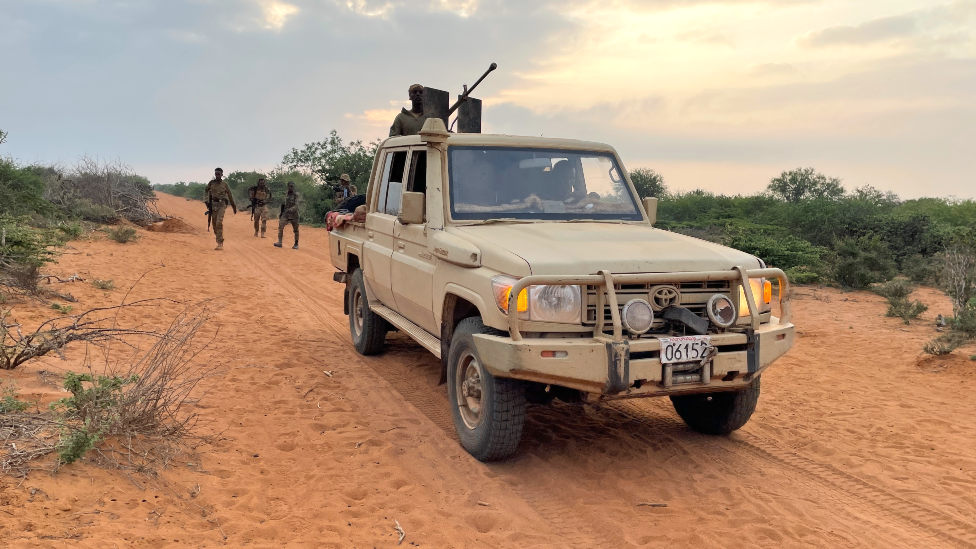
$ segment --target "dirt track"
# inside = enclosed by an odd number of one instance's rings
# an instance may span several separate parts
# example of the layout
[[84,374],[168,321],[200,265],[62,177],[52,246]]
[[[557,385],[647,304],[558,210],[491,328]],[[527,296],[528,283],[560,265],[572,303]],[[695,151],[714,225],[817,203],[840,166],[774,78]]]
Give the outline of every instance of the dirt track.
[[[597,408],[562,405],[531,409],[520,452],[508,462],[484,465],[469,457],[456,443],[436,358],[400,335],[390,337],[388,352],[372,359],[358,356],[350,344],[340,285],[332,283],[325,230],[302,228],[302,250],[272,248],[273,239],[253,239],[246,213],[228,217],[226,251],[215,253],[200,203],[163,195],[159,206],[198,228],[195,235],[140,232],[141,241],[124,246],[105,240],[75,244],[76,252],[63,256],[58,269],[108,279],[125,289],[148,271],[129,299],[164,296],[193,301],[214,296],[224,303],[214,357],[226,370],[199,409],[218,441],[182,458],[155,480],[79,463],[65,467],[54,477],[36,473],[24,481],[0,480],[0,545],[13,547],[112,546],[396,547],[395,519],[407,532],[402,546],[449,547],[951,547],[976,548],[976,434],[972,407],[976,374],[972,346],[944,360],[918,359],[922,343],[936,334],[927,320],[910,326],[883,317],[883,299],[870,294],[799,288],[794,315],[800,334],[796,348],[763,376],[763,395],[751,423],[728,438],[702,436],[685,428],[666,400],[631,401]],[[45,400],[55,396],[38,372],[68,370],[82,358],[74,351],[66,363],[51,357],[11,373],[21,389]],[[124,289],[106,293],[80,283],[67,288],[80,299],[75,310],[118,302]],[[947,300],[935,291],[922,290],[929,317],[950,311]],[[21,305],[14,312],[37,317],[47,312]],[[165,310],[146,321],[164,321]]]

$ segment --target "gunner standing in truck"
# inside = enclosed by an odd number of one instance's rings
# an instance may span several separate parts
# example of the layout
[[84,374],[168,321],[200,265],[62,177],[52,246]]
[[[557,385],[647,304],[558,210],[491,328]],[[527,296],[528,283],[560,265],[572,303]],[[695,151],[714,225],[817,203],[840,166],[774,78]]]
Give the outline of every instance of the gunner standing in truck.
[[418,134],[421,130],[427,118],[424,114],[424,106],[423,102],[424,92],[424,86],[419,84],[414,84],[408,88],[408,96],[412,104],[411,111],[404,108],[401,111],[396,117],[390,131],[390,137],[414,135]]
[[234,215],[238,212],[234,200],[233,195],[226,182],[222,178],[223,174],[223,170],[219,167],[215,169],[214,179],[209,182],[205,190],[205,200],[209,204],[212,217],[212,222],[217,245],[215,250],[222,250],[224,241],[223,234],[223,220],[225,211],[228,204],[233,208]]

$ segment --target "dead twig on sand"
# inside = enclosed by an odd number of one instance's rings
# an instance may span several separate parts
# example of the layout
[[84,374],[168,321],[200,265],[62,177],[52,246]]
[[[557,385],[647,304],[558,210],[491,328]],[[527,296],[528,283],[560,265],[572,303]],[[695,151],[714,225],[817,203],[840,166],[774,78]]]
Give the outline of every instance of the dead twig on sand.
[[638,505],[636,506],[644,506],[648,507],[665,508],[669,506],[665,503],[656,503],[644,502],[640,502],[636,504]]
[[53,352],[61,354],[66,345],[75,341],[84,341],[98,344],[113,341],[124,341],[125,336],[144,336],[159,337],[160,333],[150,330],[119,328],[107,325],[112,318],[102,315],[111,312],[116,314],[123,308],[139,307],[174,301],[165,299],[150,299],[112,307],[96,308],[78,315],[57,317],[46,321],[36,328],[33,333],[23,334],[22,325],[10,319],[10,311],[4,311],[0,317],[0,369],[13,369],[26,362]]
[[405,532],[402,528],[397,520],[395,520],[395,529],[398,533],[399,534],[399,538],[397,544],[398,545],[400,545],[403,541],[405,537]]

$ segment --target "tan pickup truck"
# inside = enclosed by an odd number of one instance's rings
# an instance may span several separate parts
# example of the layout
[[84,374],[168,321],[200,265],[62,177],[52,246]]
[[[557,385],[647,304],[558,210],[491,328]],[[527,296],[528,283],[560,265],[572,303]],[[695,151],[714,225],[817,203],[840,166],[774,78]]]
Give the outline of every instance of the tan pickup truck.
[[[761,372],[793,346],[794,327],[789,321],[788,282],[783,272],[744,252],[655,228],[657,199],[640,201],[614,148],[603,144],[563,139],[448,133],[440,119],[429,119],[420,135],[386,139],[378,149],[368,188],[366,222],[343,225],[330,234],[330,252],[337,282],[345,283],[346,307],[354,346],[364,355],[381,353],[388,330],[399,329],[441,359],[454,421],[462,446],[480,461],[503,459],[517,450],[527,403],[582,402],[669,395],[677,412],[693,430],[725,435],[747,423],[759,397]],[[773,280],[776,284],[780,318],[772,316]]]

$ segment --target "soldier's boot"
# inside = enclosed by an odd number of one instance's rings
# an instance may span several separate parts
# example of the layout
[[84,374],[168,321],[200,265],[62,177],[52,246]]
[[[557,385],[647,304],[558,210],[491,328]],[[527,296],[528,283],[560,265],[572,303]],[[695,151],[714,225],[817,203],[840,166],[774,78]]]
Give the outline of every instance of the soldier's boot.
[[215,250],[220,251],[224,250],[223,249],[223,243],[221,242],[222,243],[218,243],[215,249]]
[[266,232],[262,231],[260,237],[262,238],[266,238],[265,233]]
[[255,231],[254,236],[254,237],[258,237],[259,236],[257,231]]
[[282,248],[282,241],[280,240],[275,243],[274,244],[275,247]]
[[299,247],[297,240],[292,248],[296,250],[300,248]]

